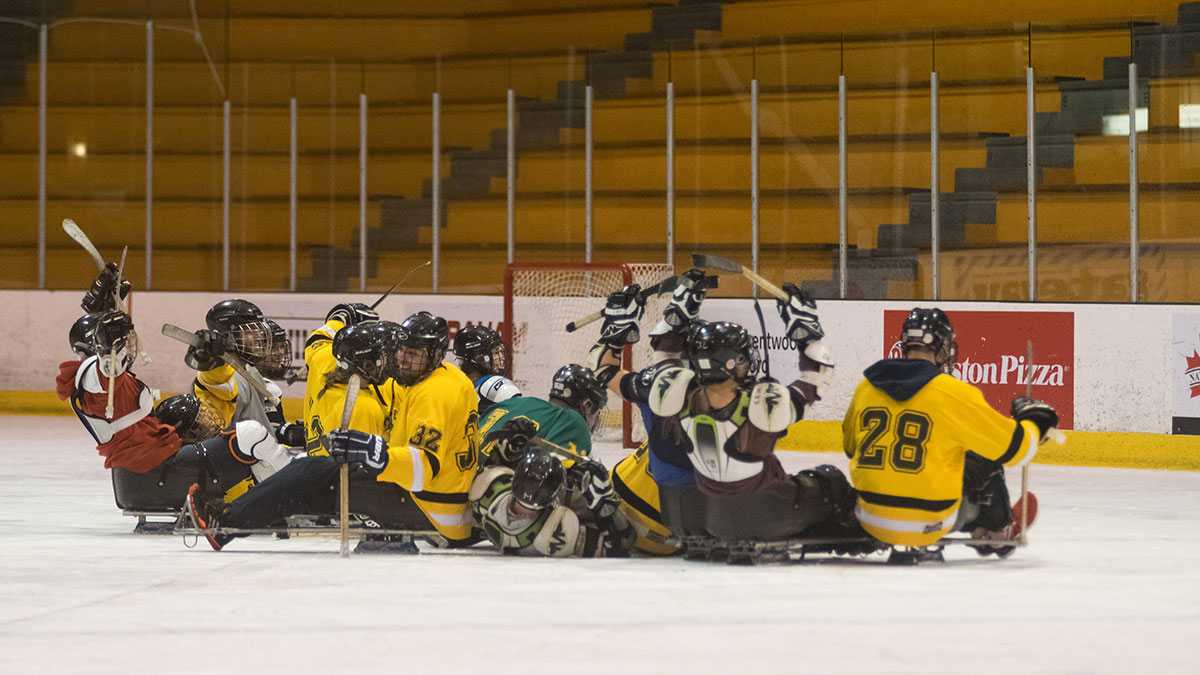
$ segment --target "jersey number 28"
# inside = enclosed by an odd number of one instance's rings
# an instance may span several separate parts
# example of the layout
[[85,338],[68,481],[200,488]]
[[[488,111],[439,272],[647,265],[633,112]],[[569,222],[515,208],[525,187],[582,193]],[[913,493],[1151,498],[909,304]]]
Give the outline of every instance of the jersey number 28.
[[[892,414],[887,408],[866,408],[859,417],[859,429],[866,432],[857,447],[857,463],[859,468],[883,468],[886,461],[894,470],[906,473],[919,473],[924,466],[926,450],[925,444],[932,429],[932,422],[926,414],[904,409],[895,418],[895,429],[892,428]],[[877,442],[891,431],[896,440],[889,446]]]

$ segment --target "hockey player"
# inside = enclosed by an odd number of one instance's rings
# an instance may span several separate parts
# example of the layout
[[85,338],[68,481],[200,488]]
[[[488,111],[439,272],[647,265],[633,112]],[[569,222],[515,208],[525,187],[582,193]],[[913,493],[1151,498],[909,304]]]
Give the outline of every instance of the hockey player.
[[621,349],[636,338],[636,320],[642,310],[638,302],[630,303],[640,289],[635,286],[628,287],[610,296],[600,339],[591,351],[592,366],[614,392],[639,407],[647,430],[646,446],[618,463],[613,470],[613,482],[622,498],[622,509],[638,529],[638,549],[648,553],[668,556],[678,549],[666,541],[672,531],[679,535],[704,533],[704,501],[695,484],[694,472],[688,459],[686,438],[664,419],[653,415],[649,407],[649,387],[661,370],[686,366],[684,355],[687,334],[697,323],[699,310],[709,288],[703,270],[692,269],[682,275],[662,318],[650,334],[654,363],[638,372],[618,371]]
[[[954,329],[945,313],[936,308],[914,308],[905,320],[900,337],[904,358],[880,360],[864,371],[865,379],[858,385],[843,422],[844,451],[851,460],[850,474],[857,492],[856,514],[866,532],[888,544],[916,547],[932,544],[951,531],[971,532],[973,538],[1012,540],[1019,535],[1020,514],[1014,519],[1002,469],[1028,463],[1059,418],[1051,405],[1024,397],[1013,399],[1010,420],[989,407],[978,388],[950,376],[957,354]],[[980,550],[1006,556],[1016,549],[1010,546]]]
[[[226,498],[234,498],[248,487],[255,466],[265,471],[269,465],[286,462],[290,457],[278,453],[276,444],[259,442],[267,432],[254,421],[240,426],[221,437],[203,440],[211,431],[199,426],[195,431],[198,443],[186,444],[174,427],[155,417],[152,391],[129,370],[137,350],[132,321],[121,311],[108,311],[88,315],[91,328],[71,338],[77,353],[92,353],[86,359],[62,362],[57,380],[58,397],[69,401],[75,413],[96,442],[98,451],[105,459],[105,468],[112,469],[119,500],[127,506],[145,508],[164,506],[177,507],[184,490],[199,476],[208,475]],[[106,416],[111,381],[113,416]],[[91,343],[87,346],[80,345],[84,338]]]
[[285,356],[290,362],[290,345],[286,333],[277,325],[265,318],[259,308],[251,302],[240,299],[230,299],[215,304],[206,315],[206,328],[196,332],[202,344],[189,347],[184,362],[198,372],[193,384],[193,392],[220,413],[227,427],[244,420],[254,420],[273,431],[278,442],[295,447],[303,446],[303,432],[300,426],[286,421],[282,412],[221,358],[223,354],[232,354],[242,361],[251,377],[257,376],[278,399],[283,392],[257,368],[262,367],[271,373],[286,372]]
[[[650,382],[635,382],[657,422],[676,436],[677,446],[692,464],[698,489],[704,496],[703,529],[721,540],[773,540],[815,533],[832,534],[850,525],[852,494],[844,474],[829,465],[787,476],[774,452],[775,443],[786,434],[788,426],[802,417],[806,406],[817,401],[834,365],[820,339],[825,336],[815,313],[815,304],[790,283],[784,286],[789,301],[777,301],[787,336],[798,344],[801,378],[786,386],[768,379],[758,381],[752,371],[756,359],[748,331],[735,323],[717,322],[700,325],[687,335],[688,367],[668,367],[656,372]],[[601,334],[614,334],[636,314],[636,296],[610,297]],[[682,516],[687,534],[695,533],[696,519],[686,512]]]
[[558,369],[552,379],[548,400],[531,397],[514,398],[492,406],[480,425],[480,433],[484,435],[483,458],[485,462],[494,461],[492,450],[495,444],[488,437],[514,420],[528,420],[538,436],[578,454],[586,456],[591,453],[591,435],[607,402],[607,392],[589,368],[572,363]]
[[[351,512],[364,515],[385,526],[426,530],[432,525],[404,488],[379,478],[387,465],[386,448],[383,440],[385,409],[372,390],[385,383],[394,372],[395,342],[399,328],[389,322],[369,321],[340,329],[328,347],[337,367],[322,377],[323,384],[315,395],[311,410],[315,425],[326,430],[329,454],[303,456],[226,506],[199,485],[191,487],[185,505],[198,528],[210,531],[205,534],[213,549],[220,550],[233,538],[211,531],[223,527],[256,529],[270,526],[290,515],[335,515],[338,510],[337,483],[340,463],[353,462],[363,467],[351,472],[349,496]],[[349,429],[339,429],[346,393],[346,385],[351,375],[358,375],[362,384],[353,408]]]
[[460,329],[454,337],[453,350],[459,361],[459,366],[472,382],[479,397],[478,411],[481,416],[485,415],[490,406],[521,394],[520,389],[511,380],[504,376],[507,364],[505,347],[499,334],[490,328],[482,325],[472,325]]
[[519,418],[503,427],[508,432],[500,442],[505,455],[516,457],[513,467],[497,464],[484,468],[471,485],[471,500],[480,524],[489,541],[504,554],[557,557],[627,557],[634,538],[634,531],[618,508],[619,502],[603,466],[590,460],[579,460],[565,471],[562,462],[544,450],[523,447],[535,430],[527,419]]
[[[314,417],[312,411],[318,393],[324,389],[326,375],[337,369],[337,361],[332,352],[332,343],[338,332],[343,328],[380,320],[378,314],[366,305],[359,303],[341,303],[333,307],[326,315],[325,323],[311,334],[305,344],[304,357],[307,376],[302,417],[304,428],[304,448],[309,455],[329,456],[323,442],[324,432],[333,427],[325,426],[330,420],[320,421],[320,417]],[[372,393],[390,412],[392,405],[390,394],[392,387],[383,380],[369,383]],[[389,414],[384,420],[389,426],[393,419]],[[333,422],[340,422],[340,417],[332,417]]]

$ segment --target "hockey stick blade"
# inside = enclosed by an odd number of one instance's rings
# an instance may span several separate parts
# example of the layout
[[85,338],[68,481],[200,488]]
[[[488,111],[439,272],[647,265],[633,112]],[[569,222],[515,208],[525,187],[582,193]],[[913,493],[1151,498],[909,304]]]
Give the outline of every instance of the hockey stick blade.
[[787,301],[789,296],[781,289],[754,271],[734,261],[716,256],[692,253],[693,266],[701,268],[712,269],[740,274],[765,291],[781,300]]
[[433,261],[427,261],[415,267],[386,291],[383,294],[376,302],[370,305],[370,309],[375,309],[397,288],[410,278],[418,271],[427,266],[431,265]]
[[95,246],[77,224],[71,218],[67,218],[62,221],[62,227],[65,233],[83,247],[91,256],[97,265],[99,272],[105,268],[105,262]]
[[542,448],[559,457],[576,461],[589,459],[588,457],[580,453],[571,450],[540,437],[534,436],[529,439],[531,443]]
[[[219,357],[236,372],[240,375],[257,391],[275,406],[280,406],[280,400],[266,385],[262,378],[249,373],[237,357],[229,354],[223,354]],[[162,334],[167,337],[194,347],[198,346],[200,342],[199,338],[193,333],[177,326],[164,323],[161,330]]]
[[[640,300],[644,303],[648,298],[673,292],[679,284],[681,280],[681,276],[675,275],[667,278],[656,284],[642,290],[639,294]],[[602,318],[603,315],[602,310],[591,313],[580,319],[571,322],[566,325],[566,332],[571,333]]]

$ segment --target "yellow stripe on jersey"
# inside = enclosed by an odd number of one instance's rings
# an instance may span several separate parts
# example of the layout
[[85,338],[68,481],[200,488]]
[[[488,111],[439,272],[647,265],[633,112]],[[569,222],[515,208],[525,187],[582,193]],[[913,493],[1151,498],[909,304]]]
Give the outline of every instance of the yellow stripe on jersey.
[[649,471],[649,455],[647,446],[644,442],[639,449],[616,464],[610,473],[614,489],[621,498],[620,508],[633,525],[637,535],[635,546],[638,550],[653,555],[673,555],[681,549],[669,541],[671,533],[662,523],[658,488]]
[[851,458],[850,473],[853,485],[859,494],[857,513],[864,528],[873,536],[892,545],[918,546],[932,544],[951,530],[961,500],[965,454],[969,451],[1007,466],[1020,466],[1036,455],[1038,430],[1031,422],[1017,423],[990,408],[979,389],[945,374],[938,374],[906,401],[896,401],[865,379],[858,385],[843,423],[843,450]]
[[469,378],[454,365],[444,362],[427,378],[413,387],[396,387],[392,395],[395,420],[388,438],[389,462],[378,479],[395,483],[412,493],[414,500],[439,532],[451,539],[466,539],[471,535],[472,523],[467,496],[477,463],[478,443],[478,397]]

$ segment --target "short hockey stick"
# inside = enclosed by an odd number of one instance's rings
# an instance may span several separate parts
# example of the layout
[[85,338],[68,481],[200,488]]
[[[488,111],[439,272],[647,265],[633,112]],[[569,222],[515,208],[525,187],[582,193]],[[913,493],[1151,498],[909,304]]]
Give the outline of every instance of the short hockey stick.
[[590,461],[588,457],[582,454],[565,447],[559,445],[540,437],[534,436],[529,439],[532,444],[538,446],[563,459],[568,459],[576,461]]
[[692,258],[693,266],[701,268],[730,272],[740,274],[762,289],[781,300],[787,301],[789,297],[784,291],[760,275],[735,261],[715,256],[693,253]]
[[[340,557],[345,558],[349,557],[349,466],[346,462],[339,467],[339,518],[340,540]],[[353,409],[359,393],[361,382],[359,375],[353,373],[348,380],[340,427],[342,429],[349,429],[351,421]]]
[[72,219],[67,218],[62,221],[62,227],[65,233],[82,246],[91,256],[97,265],[99,271],[103,271],[105,264],[104,260],[96,248],[87,236]]
[[375,309],[396,289],[416,273],[416,272],[425,267],[431,265],[432,261],[427,261],[415,267],[411,270],[391,287],[383,293],[383,295],[370,306],[370,309]]
[[[250,373],[236,356],[227,353],[220,355],[221,360],[231,367],[234,371],[240,375],[257,391],[275,406],[280,406],[280,400],[267,386],[260,376]],[[187,330],[171,324],[162,324],[162,335],[194,347],[199,346],[200,340],[194,333]]]
[[110,355],[108,379],[108,385],[106,412],[106,418],[111,421],[114,419],[114,401],[116,350],[114,345],[110,351]]

